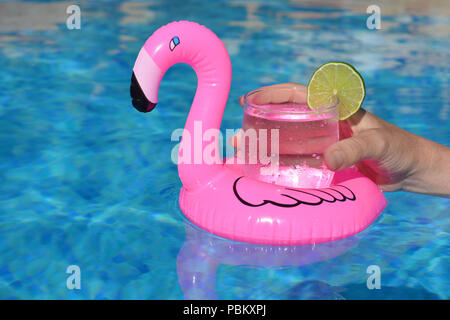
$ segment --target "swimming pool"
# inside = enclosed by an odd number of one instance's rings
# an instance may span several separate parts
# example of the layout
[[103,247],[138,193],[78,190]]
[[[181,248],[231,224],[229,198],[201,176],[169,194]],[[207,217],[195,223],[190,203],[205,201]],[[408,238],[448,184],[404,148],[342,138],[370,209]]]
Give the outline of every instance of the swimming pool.
[[[196,21],[209,27],[223,40],[231,56],[233,77],[229,101],[222,124],[222,128],[239,128],[243,112],[236,99],[241,95],[262,85],[292,81],[305,83],[317,66],[331,60],[344,60],[354,65],[364,76],[367,92],[365,108],[398,126],[446,145],[450,144],[449,68],[450,24],[447,1],[426,1],[423,5],[400,1],[395,5],[381,4],[382,30],[368,30],[366,9],[372,1],[347,1],[338,5],[333,1],[209,1],[207,6],[201,1],[161,1],[147,3],[112,1],[81,3],[81,30],[68,30],[65,23],[67,2],[0,2],[0,239],[0,299],[171,299],[196,298],[251,299],[448,299],[450,295],[449,226],[450,200],[401,192],[385,194],[390,204],[375,223],[356,236],[324,245],[280,248],[241,244],[214,237],[187,223],[178,207],[179,180],[176,167],[169,158],[175,143],[169,140],[172,130],[183,127],[195,90],[196,78],[189,66],[177,65],[168,71],[160,87],[158,108],[147,116],[136,112],[131,105],[129,94],[131,70],[140,47],[155,28],[174,20],[184,19]],[[66,267],[77,264],[81,270],[81,290],[68,290]],[[367,269],[370,265],[378,265],[381,271],[381,290],[367,290]]]

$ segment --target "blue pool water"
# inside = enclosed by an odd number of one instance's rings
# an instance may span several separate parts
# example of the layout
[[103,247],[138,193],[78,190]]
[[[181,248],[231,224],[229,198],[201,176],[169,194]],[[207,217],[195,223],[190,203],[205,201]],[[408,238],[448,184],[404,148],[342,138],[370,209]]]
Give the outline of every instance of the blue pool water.
[[[66,2],[0,2],[0,299],[173,299],[194,298],[247,299],[446,299],[450,296],[450,200],[401,192],[385,194],[390,204],[377,221],[357,236],[324,245],[283,248],[246,245],[213,237],[186,222],[178,207],[178,194],[181,184],[170,155],[175,143],[170,141],[172,130],[183,127],[195,90],[196,76],[189,66],[177,65],[168,71],[160,87],[158,108],[144,116],[132,108],[129,96],[131,70],[140,47],[155,28],[174,20],[194,20],[211,28],[226,44],[233,66],[233,80],[222,128],[239,128],[243,111],[236,101],[237,97],[260,86],[280,82],[306,82],[316,67],[329,60],[343,60],[352,64],[364,75],[367,91],[365,108],[398,126],[446,145],[450,145],[449,65],[450,57],[450,24],[448,1],[402,2],[381,5],[382,30],[368,30],[366,8],[374,1],[276,1],[207,1],[159,1],[146,2],[90,1],[81,4],[81,30],[66,29]],[[81,290],[67,290],[66,267],[77,264],[81,270]],[[381,290],[367,290],[367,270],[371,264],[381,268]]]

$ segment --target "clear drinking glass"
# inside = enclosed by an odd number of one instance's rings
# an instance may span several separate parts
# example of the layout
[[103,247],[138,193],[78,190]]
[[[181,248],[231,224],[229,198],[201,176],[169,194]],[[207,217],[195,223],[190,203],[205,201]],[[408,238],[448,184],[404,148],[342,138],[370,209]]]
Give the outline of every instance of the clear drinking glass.
[[[297,95],[295,102],[281,103],[267,103],[267,101],[273,101],[274,89],[261,89],[250,92],[244,97],[243,135],[238,153],[245,175],[258,180],[285,186],[301,188],[321,188],[329,186],[335,173],[328,169],[324,161],[324,152],[331,145],[339,140],[339,129],[337,101],[336,97],[325,106],[317,110],[310,110],[306,103],[306,94]],[[295,92],[282,92],[278,96],[293,97]],[[292,91],[297,89],[281,88],[276,90]]]

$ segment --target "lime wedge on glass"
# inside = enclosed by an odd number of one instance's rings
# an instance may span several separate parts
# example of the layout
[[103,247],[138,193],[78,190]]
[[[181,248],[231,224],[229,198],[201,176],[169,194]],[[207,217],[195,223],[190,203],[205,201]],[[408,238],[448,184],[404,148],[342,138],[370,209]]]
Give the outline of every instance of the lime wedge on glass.
[[311,110],[316,110],[324,108],[324,106],[331,106],[329,101],[336,101],[338,98],[339,119],[343,121],[358,111],[365,97],[365,85],[362,77],[353,66],[343,62],[329,62],[319,67],[312,76],[309,82],[307,90],[307,104]]

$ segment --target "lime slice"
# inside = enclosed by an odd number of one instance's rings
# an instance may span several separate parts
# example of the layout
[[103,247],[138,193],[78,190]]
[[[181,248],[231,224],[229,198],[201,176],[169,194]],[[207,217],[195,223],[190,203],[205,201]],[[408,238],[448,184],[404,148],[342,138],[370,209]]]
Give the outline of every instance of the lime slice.
[[358,111],[365,97],[365,85],[362,77],[353,66],[343,62],[330,62],[323,65],[316,70],[310,79],[307,90],[307,104],[311,110],[317,110],[331,105],[330,101],[336,101],[336,96],[338,99],[339,119],[343,121]]

